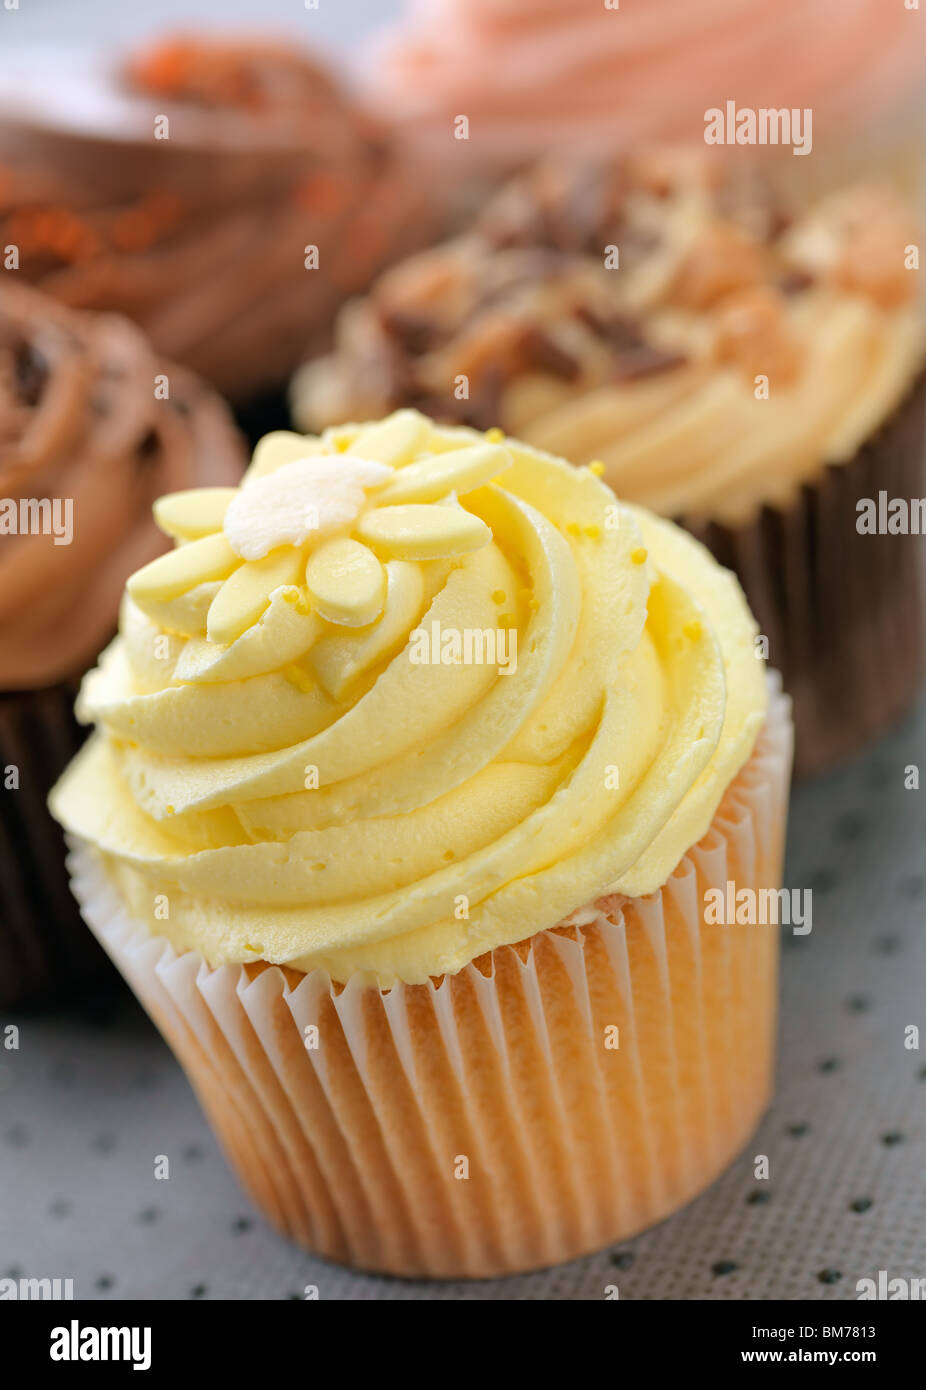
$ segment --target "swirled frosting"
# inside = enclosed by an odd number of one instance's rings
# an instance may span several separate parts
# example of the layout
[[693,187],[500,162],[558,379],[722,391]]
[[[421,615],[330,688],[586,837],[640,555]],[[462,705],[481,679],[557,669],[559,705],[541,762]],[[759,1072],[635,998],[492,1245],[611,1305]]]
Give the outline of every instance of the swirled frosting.
[[[629,0],[609,6],[602,0],[415,0],[408,15],[374,45],[363,70],[374,102],[403,124],[423,155],[456,166],[467,160],[488,168],[508,167],[559,150],[613,151],[649,138],[700,138],[705,111],[733,95],[741,107],[812,107],[818,133],[840,143],[917,91],[921,101],[926,27],[921,13],[896,0],[777,0],[774,5],[748,0]],[[468,141],[453,141],[452,123],[462,112],[471,122]]]
[[122,61],[110,53],[100,62],[44,54],[7,63],[0,75],[0,247],[17,246],[20,276],[71,306],[122,312],[143,327],[159,350],[214,382],[228,396],[245,399],[281,382],[317,337],[325,333],[340,302],[366,285],[378,266],[422,243],[432,223],[423,198],[378,124],[361,114],[323,62],[300,50],[254,40],[183,37],[166,39]]
[[[223,402],[186,371],[158,359],[140,330],[119,316],[78,314],[27,288],[5,282],[0,288],[0,690],[30,689],[80,674],[113,634],[126,576],[166,546],[151,520],[151,503],[164,490],[239,480],[245,461],[241,441]],[[53,531],[51,506],[70,507],[71,526]]]
[[293,382],[293,414],[304,428],[369,417],[403,404],[421,407],[439,418],[485,427],[496,424],[530,443],[581,464],[600,459],[617,494],[668,515],[702,515],[737,522],[766,502],[780,504],[827,463],[849,460],[901,401],[923,364],[923,317],[917,301],[916,226],[898,198],[887,189],[859,185],[830,196],[795,219],[745,172],[727,175],[703,156],[670,147],[590,171],[545,167],[504,191],[466,235],[409,259],[380,278],[368,298],[345,307],[337,326],[334,353],[305,367]]
[[331,431],[319,439],[279,433],[263,440],[240,490],[202,490],[162,499],[155,514],[180,545],[129,581],[119,637],[83,684],[78,711],[98,728],[51,796],[55,816],[102,854],[134,917],[182,948],[196,948],[213,964],[262,960],[379,980],[421,982],[552,925],[607,889],[637,895],[657,889],[708,827],[725,789],[751,751],[766,710],[763,665],[754,652],[755,626],[737,583],[699,544],[668,523],[620,504],[595,474],[507,439],[435,425],[416,412],[401,411],[379,424]]

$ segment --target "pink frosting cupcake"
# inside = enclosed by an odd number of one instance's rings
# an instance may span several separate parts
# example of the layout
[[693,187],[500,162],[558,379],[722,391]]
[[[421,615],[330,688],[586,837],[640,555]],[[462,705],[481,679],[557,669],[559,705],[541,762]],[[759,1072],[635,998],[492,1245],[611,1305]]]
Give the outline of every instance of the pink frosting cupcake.
[[[846,148],[882,159],[885,148],[907,147],[911,126],[921,126],[926,14],[897,0],[780,0],[772,6],[757,0],[650,0],[576,0],[411,0],[404,20],[381,40],[369,64],[367,78],[373,102],[402,123],[421,154],[485,172],[514,167],[553,149],[609,150],[649,137],[700,138],[707,110],[734,98],[739,107],[812,108],[814,151],[844,157]],[[795,175],[809,163],[818,182],[822,160],[788,159]],[[469,140],[454,139],[454,120],[461,115],[469,117]]]

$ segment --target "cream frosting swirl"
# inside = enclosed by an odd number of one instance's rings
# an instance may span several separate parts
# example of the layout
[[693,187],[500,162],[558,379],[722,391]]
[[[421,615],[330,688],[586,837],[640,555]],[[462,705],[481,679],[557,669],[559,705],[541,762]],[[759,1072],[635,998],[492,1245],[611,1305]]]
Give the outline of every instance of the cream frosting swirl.
[[[667,147],[581,176],[552,165],[510,185],[466,234],[388,270],[366,300],[347,305],[339,320],[334,353],[306,365],[292,383],[295,419],[310,429],[376,414],[399,405],[418,405],[441,418],[484,427],[496,424],[529,443],[582,464],[598,459],[617,494],[670,516],[705,516],[737,523],[766,503],[784,504],[827,464],[848,461],[900,403],[923,366],[924,334],[916,267],[917,225],[897,195],[875,185],[853,185],[793,218],[743,173],[725,181],[696,153]],[[616,269],[603,264],[609,246],[621,256]],[[462,400],[456,386],[463,375],[469,386]]]
[[378,424],[332,430],[319,439],[279,433],[262,441],[241,489],[210,489],[164,498],[155,514],[179,546],[129,582],[119,637],[84,683],[77,712],[98,729],[51,796],[56,818],[102,853],[133,915],[180,948],[197,948],[212,964],[265,960],[346,979],[357,972],[384,985],[454,972],[482,953],[551,926],[606,890],[638,895],[657,889],[708,827],[725,789],[750,754],[765,713],[764,665],[755,653],[755,625],[735,579],[683,531],[619,502],[595,474],[508,439],[436,425],[415,411],[401,411]]

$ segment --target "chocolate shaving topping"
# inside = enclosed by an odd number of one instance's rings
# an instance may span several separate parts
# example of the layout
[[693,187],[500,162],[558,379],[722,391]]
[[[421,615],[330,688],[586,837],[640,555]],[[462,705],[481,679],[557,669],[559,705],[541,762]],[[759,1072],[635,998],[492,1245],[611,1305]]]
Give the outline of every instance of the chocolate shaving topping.
[[562,165],[550,165],[542,168],[518,184],[507,189],[489,207],[479,224],[481,231],[496,248],[545,247],[569,253],[592,252],[598,255],[604,245],[621,237],[627,181],[620,166],[583,165],[573,169]]
[[780,196],[767,179],[754,171],[740,170],[728,177],[716,192],[714,201],[718,212],[732,221],[748,233],[767,243],[776,241],[791,225],[792,217]]
[[489,211],[481,224],[483,232],[496,249],[511,249],[542,244],[546,239],[546,228],[542,209],[524,192],[511,190],[504,203]]
[[560,206],[571,233],[567,245],[568,249],[599,254],[606,244],[623,242],[625,235],[625,205],[628,183],[624,169],[619,163],[608,166],[585,166],[575,170],[565,192],[566,196]]
[[528,325],[521,334],[518,344],[525,361],[525,365],[545,371],[564,380],[573,381],[580,376],[580,362],[556,343],[550,335],[534,325]]
[[16,346],[13,355],[16,389],[22,403],[30,407],[36,406],[40,401],[49,376],[49,364],[44,355],[29,340],[20,340]]
[[148,465],[159,455],[161,447],[161,441],[157,431],[152,427],[147,430],[136,447],[136,455],[142,467]]
[[658,348],[650,344],[642,344],[625,351],[618,356],[612,375],[612,380],[617,384],[625,384],[681,366],[685,363],[687,357],[681,352]]
[[803,292],[811,287],[815,282],[814,277],[809,271],[795,268],[784,273],[777,281],[777,286],[781,293],[788,296]]
[[506,298],[512,290],[524,286],[535,285],[540,282],[550,282],[567,274],[572,260],[560,251],[541,247],[531,247],[518,256],[516,263],[507,265],[503,275],[483,287],[471,307],[470,317]]
[[379,312],[380,325],[389,336],[396,340],[401,349],[413,356],[420,356],[432,348],[438,335],[436,323],[422,315],[416,314],[399,309],[381,308]]
[[623,315],[605,315],[599,314],[584,302],[576,306],[575,311],[576,316],[589,327],[600,338],[617,351],[629,351],[646,345],[640,322],[632,317]]

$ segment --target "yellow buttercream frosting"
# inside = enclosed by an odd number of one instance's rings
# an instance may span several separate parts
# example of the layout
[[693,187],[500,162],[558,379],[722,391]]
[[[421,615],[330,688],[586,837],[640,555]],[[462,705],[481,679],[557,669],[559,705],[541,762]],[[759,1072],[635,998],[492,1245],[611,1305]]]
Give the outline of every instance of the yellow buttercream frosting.
[[155,514],[178,547],[128,581],[118,637],[83,683],[77,714],[97,729],[51,795],[60,823],[99,851],[131,914],[180,949],[197,949],[212,965],[263,960],[391,984],[457,971],[481,953],[546,929],[606,891],[642,896],[658,888],[709,826],[726,788],[748,758],[765,715],[765,682],[752,619],[735,578],[683,531],[617,499],[593,471],[513,441],[434,424],[414,411],[402,411],[378,424],[340,427],[316,439],[281,432],[262,441],[241,487],[164,498]]

